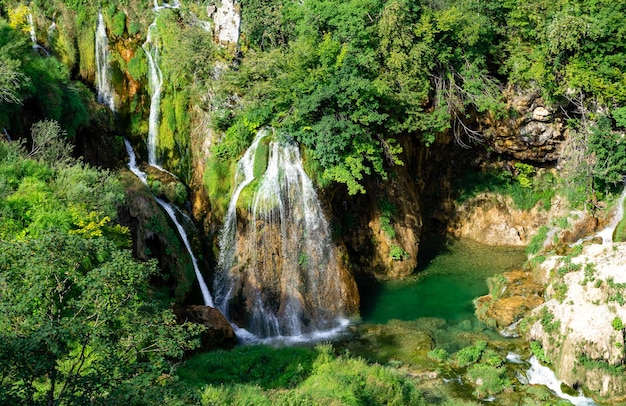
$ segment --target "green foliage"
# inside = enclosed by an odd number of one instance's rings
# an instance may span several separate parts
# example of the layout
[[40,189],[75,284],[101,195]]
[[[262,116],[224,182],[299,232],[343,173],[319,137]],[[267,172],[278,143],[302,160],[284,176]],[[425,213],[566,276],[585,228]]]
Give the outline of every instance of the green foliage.
[[111,31],[113,35],[117,37],[121,37],[125,32],[126,20],[126,16],[124,12],[120,10],[112,16],[112,26]]
[[530,165],[519,162],[514,164],[517,171],[517,175],[516,178],[522,188],[532,188],[532,183],[531,178],[536,172],[534,167]]
[[444,349],[438,348],[433,350],[432,350],[427,353],[427,357],[432,360],[439,362],[443,362],[447,360],[449,356],[448,352]]
[[561,323],[559,320],[554,320],[555,318],[553,313],[545,307],[541,309],[539,321],[545,332],[549,333],[549,334],[553,333],[557,333],[560,331]]
[[580,354],[577,360],[577,365],[579,365],[586,369],[592,370],[596,369],[614,376],[623,376],[626,369],[624,365],[620,364],[616,365],[609,364],[609,363],[603,360],[596,360],[591,358],[585,354]]
[[339,403],[344,404],[358,404],[421,405],[425,404],[421,394],[410,380],[391,368],[367,364],[364,360],[347,356],[334,356],[331,345],[321,345],[314,349],[294,348],[273,349],[265,347],[243,347],[227,352],[220,351],[197,356],[191,359],[179,369],[181,378],[202,390],[201,395],[202,403],[207,405],[238,404],[306,405]]
[[134,80],[140,80],[147,75],[148,67],[148,63],[147,58],[144,52],[137,51],[134,55],[130,60],[127,67],[129,73]]
[[0,142],[0,271],[2,288],[0,294],[0,391],[2,398],[12,404],[58,404],[119,403],[133,393],[140,399],[150,399],[172,382],[169,375],[174,364],[182,358],[183,352],[198,345],[195,335],[202,329],[198,326],[176,323],[168,304],[156,299],[148,281],[158,273],[154,262],[138,263],[127,248],[130,243],[128,230],[112,222],[124,195],[119,182],[109,173],[80,164],[51,166],[44,161],[25,158],[19,144]]
[[392,222],[392,219],[396,212],[396,209],[394,205],[385,199],[383,199],[378,204],[380,211],[380,220],[381,228],[385,234],[389,239],[394,239],[396,235],[395,229]]
[[599,188],[604,188],[622,183],[626,174],[626,142],[620,134],[612,131],[609,119],[604,116],[599,117],[591,131],[588,142],[588,154],[592,155],[595,162],[593,174],[595,183],[601,187]]
[[617,316],[612,320],[611,324],[614,329],[614,330],[619,331],[623,330],[625,328],[623,322],[619,316]]
[[597,279],[595,279],[597,272],[597,270],[594,263],[587,263],[584,268],[584,278],[582,282],[581,280],[581,285],[585,285],[589,282],[593,282]]
[[558,300],[559,302],[560,303],[564,303],[563,302],[567,295],[568,287],[566,283],[562,282],[554,282],[552,286],[554,293],[554,298]]
[[[582,264],[578,263],[578,264],[572,262],[571,257],[575,254],[577,250],[573,250],[570,254],[563,259],[563,265],[557,269],[557,275],[562,276],[568,273],[572,272],[576,272],[582,269]],[[580,247],[581,250],[583,245],[579,245],[576,247]]]
[[531,341],[530,344],[530,349],[533,355],[541,362],[545,364],[551,364],[551,360],[550,359],[545,352],[540,342],[536,341]]
[[530,241],[526,249],[526,253],[533,255],[539,253],[543,249],[546,238],[549,231],[550,230],[548,226],[541,226],[535,235],[532,236]]
[[216,216],[223,218],[226,213],[231,193],[231,186],[235,171],[236,162],[223,161],[214,154],[209,157],[206,164],[206,168],[203,179],[204,186]]
[[219,385],[225,382],[235,382],[240,384],[257,386],[264,389],[285,388],[291,388],[296,386],[304,380],[311,373],[316,356],[316,352],[306,348],[282,348],[278,349],[264,346],[244,346],[228,351],[219,350],[197,355],[185,363],[178,371],[179,376],[191,385],[201,387],[207,384]]
[[[508,196],[512,198],[515,205],[520,209],[525,210],[529,210],[539,203],[541,207],[547,210],[550,206],[552,198],[555,194],[554,183],[554,179],[552,175],[548,173],[539,178],[533,178],[534,182],[531,183],[527,174],[522,177],[528,181],[519,180],[519,174],[517,180],[513,179],[513,175],[508,171],[504,170],[505,171],[485,173],[471,171],[464,174],[455,184],[455,188],[458,194],[457,201],[461,203],[484,192],[491,192]],[[524,167],[524,173],[531,169]],[[522,182],[525,182],[523,187]]]
[[459,367],[465,367],[469,366],[478,362],[481,356],[487,347],[487,343],[484,341],[478,341],[472,346],[466,347],[458,351],[455,355],[456,362]]
[[616,283],[612,277],[606,279],[607,286],[607,290],[608,294],[607,303],[615,302],[622,306],[626,303],[626,283]]
[[494,366],[481,364],[476,364],[469,368],[466,374],[467,379],[475,383],[475,393],[477,397],[482,398],[498,394],[512,385],[510,381],[506,376],[506,370],[503,368],[498,368]]
[[396,261],[405,260],[410,258],[410,255],[400,246],[395,244],[390,246],[389,254],[390,258],[391,258]]

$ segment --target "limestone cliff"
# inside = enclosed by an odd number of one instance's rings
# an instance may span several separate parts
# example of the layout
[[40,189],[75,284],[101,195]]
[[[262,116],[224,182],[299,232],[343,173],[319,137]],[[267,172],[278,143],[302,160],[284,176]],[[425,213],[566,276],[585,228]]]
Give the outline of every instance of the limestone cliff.
[[573,257],[551,257],[540,266],[548,283],[546,303],[536,308],[529,320],[528,338],[539,342],[544,352],[561,379],[571,386],[583,385],[601,396],[613,401],[626,399],[626,383],[623,378],[623,365],[626,361],[624,320],[626,322],[626,275],[623,271],[626,266],[626,243],[610,244],[592,244],[585,247],[580,255]]

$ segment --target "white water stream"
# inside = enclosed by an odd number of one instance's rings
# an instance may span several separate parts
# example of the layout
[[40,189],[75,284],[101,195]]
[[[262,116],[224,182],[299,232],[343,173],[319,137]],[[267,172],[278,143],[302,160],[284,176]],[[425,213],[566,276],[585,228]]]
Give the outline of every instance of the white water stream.
[[29,32],[31,40],[33,50],[44,52],[45,56],[49,56],[50,55],[47,49],[46,49],[38,44],[35,28],[34,21],[32,13],[29,12],[26,17],[29,28]]
[[596,404],[593,399],[586,397],[581,394],[578,396],[573,396],[562,392],[561,387],[561,382],[556,376],[554,372],[549,368],[540,364],[536,357],[534,355],[529,359],[530,367],[526,372],[526,377],[518,376],[523,384],[529,384],[544,385],[554,392],[557,396],[570,402],[575,406],[595,406]]
[[149,123],[147,147],[148,151],[148,164],[156,166],[158,161],[156,151],[158,138],[161,90],[163,83],[163,78],[161,70],[159,66],[159,48],[158,43],[156,19],[149,27],[146,40],[142,47],[145,52],[148,59],[149,71],[149,85],[151,89],[151,99],[149,117]]
[[596,234],[598,236],[602,238],[603,244],[611,244],[613,241],[613,235],[616,228],[622,219],[624,215],[624,200],[626,197],[626,187],[625,187],[616,203],[616,211],[607,227]]
[[[187,251],[190,255],[196,276],[203,296],[204,305],[213,307],[214,305],[211,295],[198,266],[197,260],[191,248],[186,232],[177,217],[174,206],[156,197],[154,198],[157,202],[165,211],[174,223]],[[148,185],[146,173],[140,170],[136,161],[136,156],[129,141],[125,140],[126,151],[129,157],[128,167],[146,186]]]
[[111,73],[109,63],[108,36],[107,38],[106,26],[101,12],[99,12],[95,36],[96,79],[97,93],[97,101],[108,106],[111,111],[115,111],[115,105],[114,96],[111,83]]
[[[324,216],[312,183],[302,167],[298,146],[291,141],[263,140],[271,134],[262,129],[238,163],[235,178],[235,187],[220,237],[220,254],[218,264],[218,274],[214,286],[218,308],[232,321],[245,313],[245,325],[256,340],[309,341],[325,334],[335,335],[347,322],[343,317],[343,288],[328,224]],[[242,192],[247,188],[255,188],[246,194],[247,202],[239,202]],[[255,166],[264,172],[255,180]],[[250,337],[240,334],[240,338],[250,341]],[[265,169],[260,162],[268,163]],[[258,147],[264,142],[263,151]],[[236,304],[241,299],[244,303]]]

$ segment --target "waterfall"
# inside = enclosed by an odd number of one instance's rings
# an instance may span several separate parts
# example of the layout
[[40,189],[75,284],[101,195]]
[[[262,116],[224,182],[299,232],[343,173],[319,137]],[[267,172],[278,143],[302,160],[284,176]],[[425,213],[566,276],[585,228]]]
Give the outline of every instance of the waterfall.
[[625,187],[621,194],[616,204],[617,204],[616,211],[607,227],[600,231],[595,235],[602,238],[603,244],[611,244],[613,241],[613,235],[616,228],[622,219],[624,215],[624,200],[626,197],[626,187]]
[[149,84],[152,91],[149,116],[149,126],[147,146],[148,152],[148,163],[156,167],[157,163],[156,149],[158,138],[161,90],[163,82],[163,78],[161,70],[159,66],[159,58],[158,39],[154,37],[157,30],[156,19],[149,27],[147,38],[142,47],[145,52],[148,59],[149,71]]
[[38,44],[36,34],[33,16],[32,13],[29,12],[26,17],[28,25],[29,25],[29,32],[33,49],[41,53],[41,52],[46,55],[44,56],[49,56],[49,51],[44,48]]
[[26,17],[29,26],[29,30],[31,41],[33,48],[35,48],[37,44],[37,40],[33,18],[32,13],[29,12]]
[[[220,237],[220,254],[218,262],[218,274],[214,287],[218,307],[226,317],[260,337],[298,336],[335,328],[344,323],[343,287],[328,223],[325,218],[312,183],[303,169],[298,146],[292,141],[271,141],[267,130],[262,130],[237,164],[235,187]],[[245,190],[248,202],[246,218],[238,221],[237,210],[243,203],[238,201]],[[267,157],[267,167],[262,176],[255,180],[254,172],[262,170]]]
[[178,0],[174,0],[171,4],[169,3],[165,3],[165,1],[161,7],[158,3],[158,0],[154,0],[153,3],[153,10],[158,11],[165,8],[179,9],[180,8],[180,4]]
[[108,39],[102,12],[99,11],[95,37],[96,78],[97,92],[97,101],[108,106],[111,111],[115,111],[115,104],[113,92],[110,79],[111,75],[108,60],[109,60]]
[[550,368],[541,365],[535,356],[532,356],[529,361],[531,366],[526,373],[526,379],[522,376],[518,376],[523,383],[530,384],[544,385],[554,392],[557,396],[570,402],[575,406],[595,406],[596,404],[591,398],[585,397],[581,394],[578,396],[573,396],[563,393],[561,389],[561,381],[557,379],[556,375]]
[[[174,206],[160,199],[155,197],[155,199],[160,206],[164,209],[175,225],[187,251],[190,255],[196,276],[201,289],[205,306],[214,306],[211,295],[198,266],[197,260],[191,248],[186,232],[177,217]],[[129,141],[128,140],[124,140],[127,153],[129,157],[128,167],[146,186],[148,185],[146,173],[140,170],[136,161],[136,156]]]

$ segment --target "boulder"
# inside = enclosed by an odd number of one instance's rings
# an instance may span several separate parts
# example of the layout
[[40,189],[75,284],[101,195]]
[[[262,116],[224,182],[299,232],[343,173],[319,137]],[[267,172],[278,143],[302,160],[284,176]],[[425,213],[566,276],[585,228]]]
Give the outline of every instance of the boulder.
[[210,351],[219,348],[228,349],[232,348],[238,343],[233,328],[219,310],[208,306],[196,305],[183,306],[177,305],[173,310],[179,323],[190,322],[203,325],[207,328],[201,335],[201,351]]

